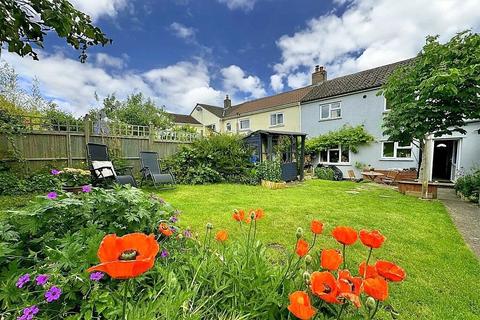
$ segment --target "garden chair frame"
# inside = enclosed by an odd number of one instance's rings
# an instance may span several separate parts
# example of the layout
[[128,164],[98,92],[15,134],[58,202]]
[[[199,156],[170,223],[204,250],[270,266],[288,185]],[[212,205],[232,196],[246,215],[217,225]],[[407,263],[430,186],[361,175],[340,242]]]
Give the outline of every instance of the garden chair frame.
[[[142,179],[141,180],[140,185],[143,185],[144,181],[151,179],[155,187],[157,187],[157,184],[163,185],[165,189],[170,189],[175,188],[176,184],[175,178],[171,171],[167,169],[164,171],[159,162],[158,153],[151,151],[140,151],[139,155],[141,166]],[[164,186],[168,185],[168,187]]]

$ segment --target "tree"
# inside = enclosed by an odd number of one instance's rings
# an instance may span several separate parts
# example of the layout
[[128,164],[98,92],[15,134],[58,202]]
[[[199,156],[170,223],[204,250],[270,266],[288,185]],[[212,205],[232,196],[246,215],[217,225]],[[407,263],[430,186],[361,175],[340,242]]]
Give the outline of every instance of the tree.
[[420,168],[420,179],[422,183],[422,195],[426,198],[428,183],[428,155],[426,151],[426,145],[431,143],[431,137],[438,137],[444,135],[450,135],[455,132],[465,133],[463,127],[467,119],[480,119],[480,35],[467,30],[458,34],[445,44],[439,43],[438,36],[428,36],[424,47],[417,57],[407,66],[397,69],[389,78],[381,90],[389,105],[390,110],[383,119],[384,134],[391,140],[405,143],[415,141],[422,153]]
[[59,37],[64,38],[68,44],[81,51],[80,58],[81,63],[85,61],[87,57],[86,51],[89,46],[98,45],[105,45],[111,42],[101,30],[93,25],[90,17],[74,8],[73,5],[66,0],[2,0],[0,3],[0,42],[2,46],[5,42],[8,46],[8,51],[17,53],[21,56],[30,55],[34,60],[38,60],[38,56],[31,44],[43,48],[44,36],[50,31],[55,31]]

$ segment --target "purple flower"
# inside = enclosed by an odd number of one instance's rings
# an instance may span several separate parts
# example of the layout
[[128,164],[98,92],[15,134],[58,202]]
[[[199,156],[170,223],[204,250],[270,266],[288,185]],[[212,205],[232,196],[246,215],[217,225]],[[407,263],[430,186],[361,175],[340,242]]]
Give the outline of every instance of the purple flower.
[[40,286],[44,286],[47,282],[49,278],[49,275],[44,274],[40,274],[42,275],[39,275],[35,278],[36,282],[36,284]]
[[104,277],[104,273],[100,272],[94,272],[90,274],[90,280],[95,281],[99,281]]
[[27,273],[19,277],[16,284],[17,288],[23,288],[24,285],[30,281],[30,274]]
[[178,221],[178,217],[177,216],[174,216],[170,217],[169,221],[172,223],[176,223]]
[[48,303],[52,302],[59,299],[61,295],[62,292],[61,289],[55,286],[52,286],[45,294],[45,298]]
[[165,249],[162,249],[161,254],[160,253],[161,258],[167,258],[169,256],[169,252]]
[[52,169],[51,172],[52,175],[58,175],[62,172],[56,169]]
[[183,235],[187,238],[191,238],[192,236],[192,234],[190,230],[188,229],[187,229],[183,231]]
[[86,185],[82,186],[82,192],[87,193],[91,192],[92,191],[92,187],[89,185]]
[[17,316],[17,320],[30,320],[39,312],[39,308],[35,305],[33,305],[31,306],[23,309],[23,311],[22,316],[18,317]]
[[59,195],[55,192],[51,192],[47,194],[47,198],[49,199],[53,199],[52,200],[57,198],[58,196]]

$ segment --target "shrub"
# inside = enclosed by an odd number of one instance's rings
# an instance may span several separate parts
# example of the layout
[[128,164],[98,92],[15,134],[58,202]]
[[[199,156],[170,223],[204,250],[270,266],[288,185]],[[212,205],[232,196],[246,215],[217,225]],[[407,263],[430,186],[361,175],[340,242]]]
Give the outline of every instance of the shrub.
[[258,165],[257,173],[260,180],[265,180],[274,182],[278,182],[282,181],[281,177],[281,173],[282,174],[280,161],[276,160],[272,160],[272,161],[267,160],[262,162]]
[[58,178],[54,177],[49,173],[37,173],[28,175],[24,177],[18,174],[11,172],[5,171],[0,173],[0,195],[20,195],[30,193],[41,193],[51,191],[60,188],[61,183]]
[[455,191],[459,193],[473,201],[477,202],[479,201],[480,179],[480,169],[476,169],[470,173],[462,176],[458,178],[455,184]]
[[332,168],[324,167],[319,167],[315,168],[315,176],[320,179],[323,180],[335,180],[335,173],[333,169]]
[[250,154],[248,149],[244,144],[240,137],[229,135],[220,135],[214,135],[198,140],[191,144],[183,147],[176,153],[170,157],[167,161],[179,183],[190,184],[197,184],[223,182],[235,182],[242,181],[248,174],[253,165],[249,162]]

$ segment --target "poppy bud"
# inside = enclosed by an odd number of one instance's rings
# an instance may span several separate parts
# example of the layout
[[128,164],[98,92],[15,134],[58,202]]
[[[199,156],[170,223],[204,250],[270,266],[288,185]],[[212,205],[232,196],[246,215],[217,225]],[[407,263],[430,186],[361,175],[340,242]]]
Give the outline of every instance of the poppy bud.
[[250,217],[253,221],[255,219],[256,215],[255,211],[252,210],[250,214]]
[[181,238],[182,240],[184,236],[183,235],[183,234],[179,233],[177,236],[177,239],[181,240]]
[[313,261],[313,259],[311,255],[307,255],[305,258],[305,261],[306,265],[310,265]]
[[213,224],[211,223],[207,223],[206,226],[207,229],[209,230],[213,229]]
[[373,310],[376,306],[376,302],[374,298],[370,297],[369,296],[366,300],[366,305],[369,310]]
[[296,238],[299,239],[303,237],[303,233],[304,233],[303,229],[300,227],[298,227],[296,233]]
[[308,287],[310,285],[310,281],[311,275],[309,272],[304,272],[303,274],[303,278],[305,282],[305,283]]

